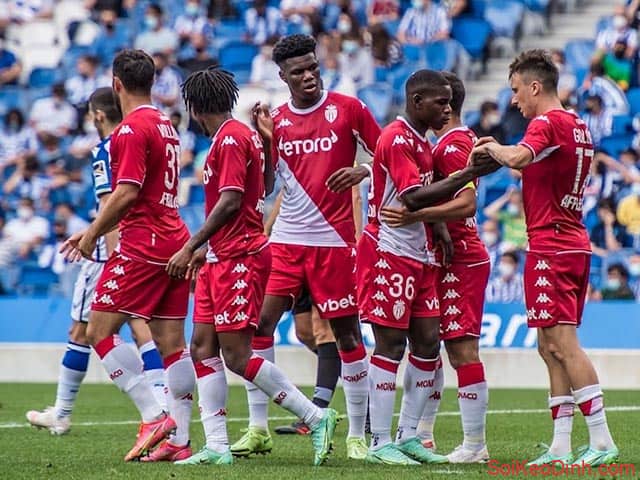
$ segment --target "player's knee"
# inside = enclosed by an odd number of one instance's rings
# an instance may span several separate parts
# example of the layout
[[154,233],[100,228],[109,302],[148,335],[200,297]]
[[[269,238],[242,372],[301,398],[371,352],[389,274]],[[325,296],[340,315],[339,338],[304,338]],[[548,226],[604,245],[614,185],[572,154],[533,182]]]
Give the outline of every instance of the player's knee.
[[223,350],[223,354],[226,367],[231,371],[236,374],[242,376],[244,375],[249,357],[244,351],[227,348]]
[[376,342],[374,351],[374,355],[378,355],[395,361],[401,361],[404,355],[406,343],[402,342]]
[[558,344],[554,342],[549,342],[545,347],[546,351],[548,352],[548,356],[554,360],[560,362],[566,362],[566,356],[564,352],[560,348]]
[[263,311],[260,315],[260,320],[259,325],[256,331],[256,336],[265,337],[273,336],[278,319],[274,319],[273,315],[268,312]]

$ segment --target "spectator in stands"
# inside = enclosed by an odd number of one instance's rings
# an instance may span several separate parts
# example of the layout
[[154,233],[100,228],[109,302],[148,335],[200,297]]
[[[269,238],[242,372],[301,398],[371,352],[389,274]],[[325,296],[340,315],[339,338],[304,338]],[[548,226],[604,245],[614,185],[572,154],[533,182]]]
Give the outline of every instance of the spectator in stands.
[[267,0],[256,0],[252,8],[248,9],[245,14],[245,20],[246,36],[247,40],[257,45],[262,45],[266,43],[268,39],[285,34],[284,23],[280,10],[273,6],[269,6]]
[[596,43],[597,55],[600,56],[612,52],[617,42],[622,41],[626,46],[623,56],[628,59],[634,58],[638,47],[638,32],[634,29],[630,28],[625,13],[624,6],[616,6],[613,19],[610,26],[601,31],[596,38]]
[[116,10],[110,8],[99,11],[98,24],[100,28],[100,32],[93,41],[91,49],[99,59],[102,65],[106,66],[111,64],[113,58],[117,52],[127,47],[130,42],[123,23],[118,20],[118,16]]
[[372,27],[383,22],[391,22],[396,20],[399,18],[400,8],[399,0],[373,0],[369,2],[367,12],[368,24]]
[[323,6],[323,0],[282,0],[280,3],[280,9],[282,16],[286,21],[300,26],[300,33],[307,34],[317,33],[320,29],[321,20],[320,17],[320,10]]
[[559,49],[554,49],[552,52],[552,58],[554,63],[558,69],[559,74],[558,85],[558,95],[563,105],[567,106],[571,104],[577,87],[577,78],[566,63],[566,59],[563,51]]
[[404,60],[403,55],[402,46],[399,41],[392,36],[383,24],[379,23],[370,26],[368,30],[370,35],[371,53],[376,65],[386,67],[391,67],[400,64]]
[[52,86],[52,96],[36,100],[33,104],[30,113],[30,124],[40,138],[45,134],[49,134],[61,137],[68,135],[71,131],[75,129],[77,124],[77,113],[75,108],[67,101],[66,96],[67,95],[64,84],[59,84]]
[[626,9],[625,14],[629,23],[629,27],[636,30],[640,27],[640,0],[628,0]]
[[612,134],[613,117],[605,107],[602,98],[597,95],[591,95],[586,98],[585,105],[585,112],[582,116],[591,133],[594,146],[598,147],[602,139]]
[[597,95],[602,98],[605,108],[609,111],[611,115],[629,115],[630,107],[624,91],[615,82],[604,75],[604,70],[600,62],[594,62],[590,68],[590,74],[585,80],[580,92],[582,97]]
[[283,90],[287,88],[285,84],[279,76],[280,69],[277,64],[273,61],[272,56],[273,48],[279,37],[271,37],[260,48],[260,53],[253,58],[252,63],[249,82],[253,85],[272,90]]
[[196,142],[195,134],[183,126],[181,111],[173,111],[170,115],[171,123],[178,133],[180,138],[180,167],[181,171],[192,165],[194,160],[195,146],[195,140]]
[[[3,185],[3,193],[9,197],[18,198],[30,198],[39,208],[44,206],[45,201],[51,181],[40,173],[40,166],[35,156],[29,156],[22,160],[18,161],[16,170]],[[10,206],[14,206],[10,200]]]
[[601,257],[606,257],[609,253],[617,251],[622,248],[630,245],[624,227],[618,222],[615,214],[613,201],[609,198],[603,198],[598,201],[597,210],[598,223],[591,229],[590,237],[593,253]]
[[182,105],[181,101],[180,92],[181,78],[179,74],[169,63],[169,58],[165,53],[159,52],[155,52],[152,57],[156,68],[156,74],[154,83],[151,92],[151,97],[154,105],[168,114],[173,111],[180,109]]
[[353,96],[357,96],[357,90],[354,82],[349,76],[341,74],[341,66],[338,55],[330,54],[325,59],[323,65],[321,78],[325,89],[346,95]]
[[597,152],[594,159],[597,162],[603,164],[606,168],[607,183],[611,182],[611,192],[606,192],[610,194],[613,191],[618,191],[636,182],[640,182],[640,171],[636,165],[638,158],[636,151],[630,148],[621,152],[618,161],[602,151]]
[[519,189],[514,186],[510,186],[505,193],[487,206],[485,208],[483,212],[486,217],[494,220],[501,225],[502,232],[501,237],[502,239],[500,247],[502,251],[513,250],[525,250],[527,243],[527,236],[522,199],[522,195]]
[[441,39],[445,39],[449,37],[450,25],[446,10],[441,6],[432,2],[432,0],[412,0],[412,7],[408,9],[403,16],[399,26],[397,34],[400,42],[404,44],[421,45]]
[[631,82],[633,65],[632,60],[626,57],[627,45],[625,39],[619,39],[615,44],[612,51],[605,53],[600,60],[605,74],[609,78],[617,83],[620,88],[625,91],[629,88]]
[[498,104],[493,101],[484,101],[480,107],[480,117],[477,123],[470,127],[479,138],[481,137],[490,136],[495,138],[498,142],[503,143],[506,141],[505,136],[504,129],[501,124],[501,116]]
[[348,79],[352,82],[357,90],[367,86],[374,82],[374,60],[370,49],[364,47],[364,41],[360,32],[356,31],[351,31],[342,35],[341,46],[341,50],[338,57],[340,71],[342,76]]
[[21,64],[15,55],[4,47],[4,39],[0,36],[0,86],[7,85],[16,85],[22,70]]
[[96,56],[87,54],[80,57],[77,61],[76,66],[77,74],[69,78],[65,83],[65,89],[68,94],[68,99],[71,104],[77,107],[85,104],[90,96],[97,88],[111,86],[111,79],[105,75],[99,73],[100,60]]
[[65,232],[70,236],[74,234],[82,231],[88,227],[89,223],[85,220],[76,214],[75,210],[71,204],[66,202],[56,205],[54,212],[54,218],[64,223]]
[[6,114],[3,121],[4,127],[0,132],[0,179],[2,174],[7,166],[15,165],[22,161],[27,157],[35,154],[38,146],[37,139],[34,131],[26,124],[22,111],[18,109],[11,109]]
[[[17,217],[8,221],[3,230],[2,247],[1,245],[0,250],[4,251],[8,250],[12,256],[3,260],[12,263],[16,255],[20,258],[25,259],[35,252],[48,237],[49,233],[49,225],[46,219],[35,215],[34,203],[31,198],[24,198],[19,201],[16,211]],[[8,266],[4,263],[3,267]]]
[[630,277],[629,285],[633,293],[636,300],[640,300],[640,255],[636,252],[628,258],[627,263],[628,270]]
[[627,234],[633,237],[633,246],[636,247],[640,245],[640,183],[634,183],[632,186],[631,194],[620,201],[618,205],[617,214],[618,221],[626,228]]
[[147,9],[144,18],[146,30],[135,39],[135,48],[144,50],[148,53],[161,52],[167,55],[171,55],[175,52],[179,45],[179,41],[177,33],[163,25],[163,10],[158,4],[150,4]]
[[489,281],[487,286],[485,300],[489,303],[514,303],[523,302],[524,297],[523,284],[523,275],[518,271],[519,263],[519,257],[517,253],[513,252],[505,252],[502,255],[498,264],[498,276]]
[[38,19],[47,19],[52,18],[54,2],[53,0],[10,0],[3,2],[2,9],[7,8],[9,12],[9,16],[12,22],[20,24],[29,22]]
[[190,44],[182,50],[179,56],[178,65],[188,74],[205,69],[218,63],[217,60],[212,56],[207,47],[208,42],[204,34],[192,34],[190,40]]
[[619,263],[611,264],[607,269],[607,279],[604,287],[601,292],[603,301],[612,300],[635,300],[635,296],[629,285],[629,273],[623,264]]
[[90,112],[87,112],[84,116],[84,120],[81,124],[75,137],[69,146],[68,151],[69,155],[78,160],[88,160],[90,153],[100,141],[99,135],[95,126]]
[[180,39],[181,43],[187,43],[193,34],[201,34],[207,36],[212,36],[213,28],[205,15],[201,4],[199,0],[188,0],[185,5],[184,9],[184,13],[177,17],[174,25],[174,29],[177,33]]
[[492,219],[486,219],[481,226],[481,239],[485,246],[489,255],[491,267],[492,271],[495,268],[499,255],[500,230],[497,222]]

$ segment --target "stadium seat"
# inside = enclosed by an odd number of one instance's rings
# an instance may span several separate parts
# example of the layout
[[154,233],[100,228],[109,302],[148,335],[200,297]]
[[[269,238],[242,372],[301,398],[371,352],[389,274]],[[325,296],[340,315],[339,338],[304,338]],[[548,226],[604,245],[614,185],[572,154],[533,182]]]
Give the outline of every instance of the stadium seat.
[[465,111],[463,114],[463,123],[466,125],[471,126],[477,123],[480,119],[480,113],[477,109],[472,111]]
[[494,0],[486,5],[484,15],[485,20],[490,24],[493,34],[497,36],[513,38],[519,25],[521,24],[525,10],[522,4],[514,0]]
[[387,83],[376,83],[363,88],[358,91],[358,98],[364,102],[367,105],[378,122],[382,124],[387,121],[390,113],[393,102],[393,90]]
[[456,63],[458,46],[457,42],[450,40],[441,40],[427,44],[425,51],[427,67],[434,70],[445,71],[452,71],[454,68]]
[[425,56],[423,46],[419,45],[406,44],[402,46],[404,56],[407,61],[412,62],[420,63],[424,62]]
[[525,7],[532,12],[539,13],[545,13],[549,6],[551,0],[521,0]]
[[19,108],[23,109],[28,105],[27,95],[27,91],[18,86],[3,86],[0,90],[0,116],[4,116],[7,112],[9,110],[13,108]]
[[202,185],[197,184],[193,184],[190,186],[189,197],[189,204],[200,204],[204,203],[205,199],[204,190]]
[[41,296],[47,295],[58,281],[58,277],[51,269],[45,268],[40,268],[37,264],[33,264],[30,262],[26,262],[21,268],[19,280],[17,288],[18,292],[22,294],[27,294]]
[[491,27],[489,23],[483,19],[470,17],[460,17],[453,20],[451,33],[452,37],[460,42],[474,60],[479,60],[483,58],[485,49],[488,43],[491,32]]
[[596,25],[596,29],[595,36],[596,36],[604,30],[608,28],[612,25],[612,21],[613,17],[611,16],[601,16]]
[[230,40],[243,40],[245,33],[245,25],[243,21],[231,20],[225,20],[218,23],[215,27],[215,38],[219,37]]
[[397,67],[389,74],[388,81],[391,85],[397,101],[404,101],[405,95],[405,84],[410,75],[415,71],[415,67],[411,64],[405,63],[398,67]]
[[472,14],[475,17],[479,18],[483,18],[484,16],[487,0],[471,0]]
[[30,72],[28,83],[30,88],[35,88],[50,87],[55,83],[62,80],[62,76],[60,71],[54,68],[47,68],[39,67],[34,69]]
[[640,88],[632,88],[626,93],[627,97],[630,107],[630,113],[633,117],[640,112]]
[[613,115],[612,130],[612,135],[623,135],[633,133],[633,127],[632,125],[633,117],[629,115]]
[[194,153],[197,154],[205,150],[208,150],[211,144],[211,141],[207,136],[203,135],[197,135],[194,147]]
[[499,109],[502,114],[506,111],[510,104],[512,97],[512,91],[510,87],[505,87],[500,90],[497,95],[496,101]]
[[240,84],[247,83],[250,74],[252,62],[254,58],[258,53],[258,48],[256,45],[238,41],[231,41],[220,50],[220,55],[219,60],[221,67],[233,72],[236,77],[236,81]]
[[588,69],[595,50],[595,42],[591,39],[578,39],[567,42],[565,49],[566,64],[576,73],[579,69]]
[[619,154],[624,150],[630,147],[633,140],[633,134],[628,134],[624,135],[613,135],[605,138],[601,140],[600,146],[600,150],[604,151],[613,157],[618,158]]

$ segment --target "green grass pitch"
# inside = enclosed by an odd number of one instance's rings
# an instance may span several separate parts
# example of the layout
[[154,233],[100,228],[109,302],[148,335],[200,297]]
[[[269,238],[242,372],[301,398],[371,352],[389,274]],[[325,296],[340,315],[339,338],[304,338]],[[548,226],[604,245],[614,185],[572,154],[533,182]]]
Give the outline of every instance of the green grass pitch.
[[[274,450],[270,455],[237,460],[231,467],[200,466],[180,467],[169,464],[123,463],[123,456],[132,444],[137,430],[135,409],[126,397],[111,385],[86,385],[82,387],[73,419],[74,424],[70,433],[61,437],[52,436],[46,431],[27,427],[24,415],[27,409],[41,408],[52,403],[55,393],[54,385],[16,384],[0,384],[0,480],[27,479],[136,479],[222,479],[226,480],[289,479],[355,479],[359,480],[378,479],[478,479],[502,478],[485,465],[449,465],[394,468],[374,466],[346,459],[345,449],[346,421],[340,423],[336,432],[334,452],[325,466],[313,468],[310,438],[295,436],[275,437]],[[529,459],[538,453],[536,442],[550,442],[552,424],[546,407],[546,392],[539,390],[491,390],[488,423],[488,444],[491,457],[502,464]],[[606,391],[606,402],[610,427],[621,452],[621,463],[636,464],[636,474],[616,478],[640,478],[640,442],[637,435],[640,422],[640,392]],[[461,429],[455,391],[447,390],[444,394],[435,432],[439,452],[447,453],[461,441]],[[243,387],[232,387],[229,399],[229,433],[231,441],[237,439],[246,425],[247,408]],[[586,430],[583,418],[577,411],[574,422],[573,448],[587,443]],[[199,449],[203,443],[202,427],[198,422],[197,406],[194,405],[194,421],[191,426],[193,449]],[[285,411],[272,405],[273,426],[290,421]],[[333,405],[344,413],[344,397],[339,390]],[[552,478],[586,478],[579,475]]]

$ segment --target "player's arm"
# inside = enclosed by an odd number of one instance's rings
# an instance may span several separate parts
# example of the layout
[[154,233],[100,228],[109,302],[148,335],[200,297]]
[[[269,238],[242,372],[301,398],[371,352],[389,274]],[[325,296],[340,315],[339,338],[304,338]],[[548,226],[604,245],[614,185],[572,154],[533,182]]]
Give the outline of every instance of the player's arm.
[[264,235],[270,236],[272,229],[280,210],[283,194],[282,189],[278,194],[275,201],[273,206],[265,222],[264,227]]
[[101,207],[96,218],[89,227],[86,232],[85,237],[92,239],[96,239],[117,228],[119,222],[133,205],[138,197],[140,189],[139,185],[132,183],[119,183],[113,192],[107,199]]
[[381,219],[391,227],[398,227],[419,222],[433,223],[438,222],[446,222],[463,219],[475,215],[476,211],[476,199],[475,190],[470,188],[466,188],[450,201],[443,204],[428,207],[412,212],[405,207],[398,209],[390,207],[383,207],[381,211]]
[[491,142],[475,147],[471,154],[472,157],[485,154],[489,156],[494,160],[501,165],[518,170],[521,170],[531,163],[534,159],[532,151],[524,145],[504,146],[494,142]]
[[265,158],[264,179],[266,196],[270,195],[273,191],[275,184],[274,157],[273,133],[274,123],[267,106],[258,102],[252,109],[252,116],[253,122],[259,133],[262,139]]
[[[106,248],[107,252],[107,257],[110,257],[112,253],[115,249],[118,243],[119,239],[119,233],[117,227],[108,232],[104,235]],[[104,194],[99,197],[99,210],[104,209],[107,202],[111,194]]]

